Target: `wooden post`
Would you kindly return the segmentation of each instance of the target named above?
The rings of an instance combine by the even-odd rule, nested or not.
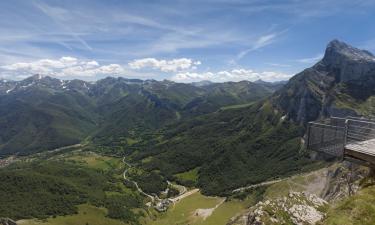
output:
[[[310,140],[311,128],[311,123],[308,123],[307,133],[306,148],[308,150],[309,146],[310,142],[309,144]]]
[[[344,137],[343,149],[341,161],[342,160],[343,162],[344,158],[345,152],[345,147],[347,143],[348,128],[349,124],[349,119],[346,119],[345,122]]]

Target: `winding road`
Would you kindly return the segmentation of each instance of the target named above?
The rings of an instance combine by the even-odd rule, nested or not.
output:
[[[144,192],[139,186],[137,182],[133,181],[128,178],[127,179],[126,173],[129,172],[127,171],[133,167],[128,163],[125,161],[125,157],[123,157],[123,162],[127,167],[124,172],[123,175],[124,180],[129,181],[127,182],[132,182],[136,187],[138,191],[139,192],[144,195],[152,199],[151,200],[153,203],[155,199],[155,197]]]
[[[170,201],[174,203],[175,203],[186,197],[187,197],[199,191],[199,189],[193,189],[189,191],[187,191],[187,189],[185,186],[174,184],[169,181],[167,181],[168,185],[174,187],[179,190],[179,195],[173,198],[169,198]],[[124,170],[123,175],[124,180],[125,180],[132,183],[136,186],[137,191],[151,199],[151,202],[154,202],[156,200],[160,200],[157,196],[153,196],[144,192],[139,186],[138,183],[132,180],[131,180],[126,176],[129,169],[131,169],[133,166],[130,164],[126,162],[125,157],[123,157],[123,162],[126,166],[127,168]]]

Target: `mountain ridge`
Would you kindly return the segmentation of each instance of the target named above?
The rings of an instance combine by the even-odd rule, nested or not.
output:
[[[158,129],[171,121],[175,121],[182,117],[188,117],[215,111],[223,106],[248,103],[270,95],[272,90],[260,85],[249,82],[214,84],[202,87],[197,87],[191,84],[178,83],[167,81],[145,80],[108,77],[94,82],[88,82],[80,80],[63,80],[37,74],[20,81],[0,81],[0,125],[4,129],[0,136],[0,152],[8,154],[22,149],[26,149],[20,152],[27,152],[28,148],[33,151],[56,148],[64,145],[75,144],[89,136],[93,136],[93,140],[108,145],[120,145],[122,137],[128,136],[136,130],[153,130]],[[49,144],[38,145],[43,138],[39,137],[43,129],[47,129],[50,134],[56,134],[52,141],[48,140],[49,134],[44,134]],[[25,137],[34,137],[24,142]],[[29,118],[26,122],[21,118]],[[29,134],[31,130],[33,135]]]
[[[375,84],[375,59],[372,54],[366,51],[358,49],[337,40],[333,40],[327,46],[323,59],[310,68],[306,69],[292,77],[288,83],[274,94],[271,98],[272,104],[289,118],[299,123],[304,124],[309,121],[315,120],[321,117],[334,116],[357,115],[364,112],[360,112],[354,107],[344,107],[348,103],[344,102],[340,105],[333,104],[339,101],[347,101],[344,99],[351,99],[354,101],[364,101],[375,94],[373,87]]]
[[[247,106],[208,114],[172,125],[165,137],[153,150],[146,149],[135,158],[136,163],[145,158],[151,159],[140,165],[150,170],[161,170],[167,177],[173,174],[200,168],[198,182],[204,194],[224,195],[228,190],[301,171],[313,163],[302,145],[307,122],[331,116],[364,115],[373,113],[375,92],[375,74],[370,70],[360,76],[353,75],[351,79],[340,79],[342,61],[338,64],[327,64],[327,61],[321,61],[297,74],[286,84],[269,97]],[[344,68],[356,68],[367,64],[368,60],[359,60],[355,58]],[[345,44],[338,46],[358,51],[362,51]],[[328,48],[337,42],[329,43]],[[347,55],[340,60],[347,60]],[[330,51],[325,55],[329,57]]]

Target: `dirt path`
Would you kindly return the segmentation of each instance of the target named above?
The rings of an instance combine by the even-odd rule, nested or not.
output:
[[[203,209],[199,209],[195,210],[194,215],[197,216],[202,217],[204,221],[205,220],[212,215],[215,210],[221,205],[225,202],[226,198],[223,199],[223,200],[214,207],[212,208]]]
[[[168,199],[175,203],[176,202],[177,202],[199,191],[199,189],[193,189],[189,191],[174,198],[173,198]]]
[[[317,171],[312,171],[304,173],[297,174],[287,177],[263,182],[256,184],[251,185],[239,188],[236,189],[232,191],[232,193],[244,191],[245,190],[263,186],[265,186],[277,183],[282,181],[291,180],[298,177],[305,177],[313,174],[322,174],[319,176],[326,176],[326,172],[322,172],[322,171],[326,171],[326,169],[321,169]],[[318,182],[311,185],[310,189],[320,189],[322,184],[319,182]]]
[[[290,178],[284,178],[282,179],[278,179],[264,182],[256,184],[243,187],[239,188],[236,189],[232,191],[233,193],[237,192],[241,192],[245,190],[254,188],[258,187],[265,186],[272,184],[274,184],[288,179]]]
[[[181,195],[187,192],[187,188],[184,186],[176,184],[174,184],[169,181],[167,181],[168,185],[169,185],[179,190],[179,195]]]

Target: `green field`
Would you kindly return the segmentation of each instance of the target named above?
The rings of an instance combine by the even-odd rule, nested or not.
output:
[[[124,165],[121,158],[105,156],[85,151],[71,151],[39,159],[31,157],[23,159],[7,167],[0,169],[0,197],[2,204],[0,204],[0,217],[8,217],[17,220],[26,220],[21,223],[34,224],[80,224],[78,221],[88,220],[82,224],[122,224],[126,223],[137,224],[138,219],[144,215],[144,199],[138,192],[123,184],[122,174],[124,170]],[[93,223],[92,221],[102,221],[106,222]]]
[[[175,175],[176,179],[181,183],[185,184],[185,183],[189,182],[194,185],[197,183],[198,177],[198,173],[199,169],[197,166],[197,168],[190,170],[186,172],[180,173]]]
[[[198,192],[183,199],[170,208],[168,211],[157,216],[156,220],[148,220],[144,222],[148,225],[184,225],[188,224],[195,225],[225,225],[229,219],[246,208],[249,203],[248,201],[242,201],[236,200],[225,202],[220,204],[224,199],[217,197],[210,197],[204,196]],[[209,209],[214,207],[219,204],[220,206],[215,209],[210,216],[209,216],[204,220],[201,216],[196,214],[196,209]]]
[[[344,200],[339,202],[334,205],[328,210],[327,217],[322,223],[328,225],[356,225],[354,224],[363,225],[371,225],[375,224],[375,186],[372,186],[365,188],[358,193]]]
[[[100,155],[92,152],[73,152],[68,155],[64,157],[62,157],[66,160],[70,160],[76,163],[86,166],[90,168],[103,170],[105,171],[122,168],[123,164],[121,158],[116,158],[105,156]]]
[[[16,223],[23,225],[76,225],[80,224],[84,225],[88,224],[89,225],[125,225],[126,223],[106,217],[107,211],[105,208],[100,208],[85,204],[79,206],[78,214],[74,215],[64,216],[57,216],[56,218],[52,218],[45,220],[21,220]]]

